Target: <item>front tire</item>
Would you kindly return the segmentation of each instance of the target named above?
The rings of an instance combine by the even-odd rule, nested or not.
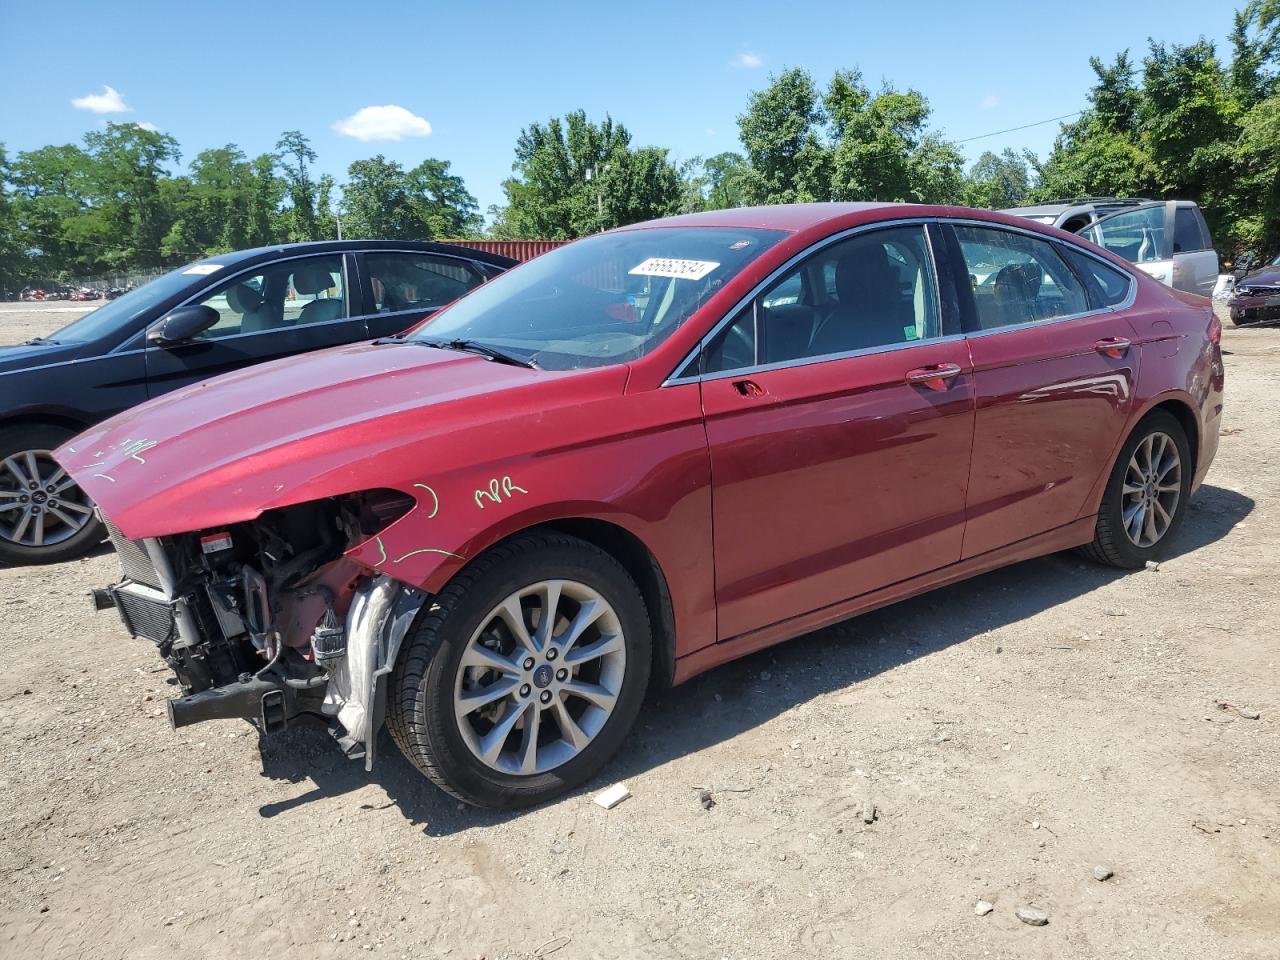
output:
[[[1175,416],[1163,410],[1155,410],[1140,422],[1124,445],[1109,478],[1099,511],[1094,540],[1080,550],[1085,556],[1099,563],[1126,569],[1137,569],[1164,556],[1184,519],[1194,467],[1185,430]]]
[[[52,451],[75,435],[73,430],[48,424],[28,424],[0,429],[0,561],[21,565],[63,562],[83,556],[103,540],[105,531],[95,512],[91,501],[52,458]]]
[[[455,797],[479,807],[512,808],[538,803],[577,787],[598,772],[622,744],[641,707],[650,672],[652,641],[648,614],[636,583],[611,555],[579,539],[551,532],[525,534],[487,551],[460,573],[423,609],[405,641],[391,679],[387,725],[400,750],[428,778]]]

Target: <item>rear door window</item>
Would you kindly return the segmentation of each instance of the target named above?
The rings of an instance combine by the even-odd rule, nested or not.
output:
[[[432,310],[450,303],[484,282],[488,277],[469,261],[456,258],[409,252],[365,253],[364,262],[371,281],[375,312],[388,313],[409,310]]]
[[[1019,233],[991,228],[956,225],[955,229],[973,293],[978,328],[984,330],[1025,324],[1086,312],[1089,308],[1085,289],[1050,242]]]
[[[1174,238],[1173,253],[1183,253],[1207,249],[1207,239],[1202,230],[1200,220],[1194,208],[1180,206],[1175,209]]]

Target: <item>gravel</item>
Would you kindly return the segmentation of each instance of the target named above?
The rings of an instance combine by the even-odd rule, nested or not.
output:
[[[326,731],[300,726],[268,740],[234,720],[172,732],[158,707],[175,692],[152,644],[126,638],[114,613],[91,614],[85,593],[116,576],[110,553],[48,568],[0,569],[0,633],[6,660],[0,693],[0,955],[39,958],[201,958],[303,960],[372,956],[524,960],[571,937],[554,958],[643,958],[1016,957],[1039,957],[1274,957],[1280,910],[1280,817],[1274,788],[1280,745],[1267,716],[1255,723],[1203,705],[1224,694],[1267,715],[1280,698],[1273,619],[1280,599],[1280,417],[1280,329],[1225,330],[1228,426],[1215,465],[1159,575],[1123,574],[1066,555],[1034,560],[917,598],[726,666],[671,692],[651,696],[618,758],[580,792],[526,811],[499,814],[462,807],[431,786],[383,739],[372,774],[342,757]],[[1098,863],[1100,836],[1126,882],[1089,886],[1081,865]],[[1011,915],[1014,904],[1052,912],[1052,923],[1033,932]],[[624,780],[635,796],[608,812],[591,798]],[[1005,906],[979,925],[967,908],[976,896]],[[860,812],[868,796],[893,815],[866,826]],[[712,791],[718,805],[709,813],[692,800],[691,784]],[[762,670],[786,683],[756,684]]]

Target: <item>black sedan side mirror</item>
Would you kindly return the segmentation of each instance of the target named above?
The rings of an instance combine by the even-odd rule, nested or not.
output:
[[[214,325],[220,320],[220,313],[211,306],[200,304],[176,307],[148,329],[147,342],[153,345],[165,346],[189,341]]]

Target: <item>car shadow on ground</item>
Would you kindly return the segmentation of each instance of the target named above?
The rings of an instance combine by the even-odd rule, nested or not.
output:
[[[651,693],[635,728],[618,755],[597,778],[570,796],[582,796],[734,737],[816,697],[1021,620],[1127,576],[1147,576],[1086,563],[1073,553],[1062,553],[1017,564],[874,611],[720,667],[674,689]],[[433,786],[404,758],[383,729],[374,770],[366,775],[363,764],[345,759],[323,725],[301,725],[260,741],[264,776],[293,783],[311,782],[314,788],[288,800],[264,805],[259,814],[270,819],[313,802],[357,790],[372,782],[380,785],[403,816],[430,836],[447,835],[519,817],[520,811],[488,811],[467,807]],[[1252,511],[1255,501],[1239,493],[1207,485],[1197,493],[1168,558],[1190,553],[1220,540]],[[690,783],[690,803],[698,797]]]

